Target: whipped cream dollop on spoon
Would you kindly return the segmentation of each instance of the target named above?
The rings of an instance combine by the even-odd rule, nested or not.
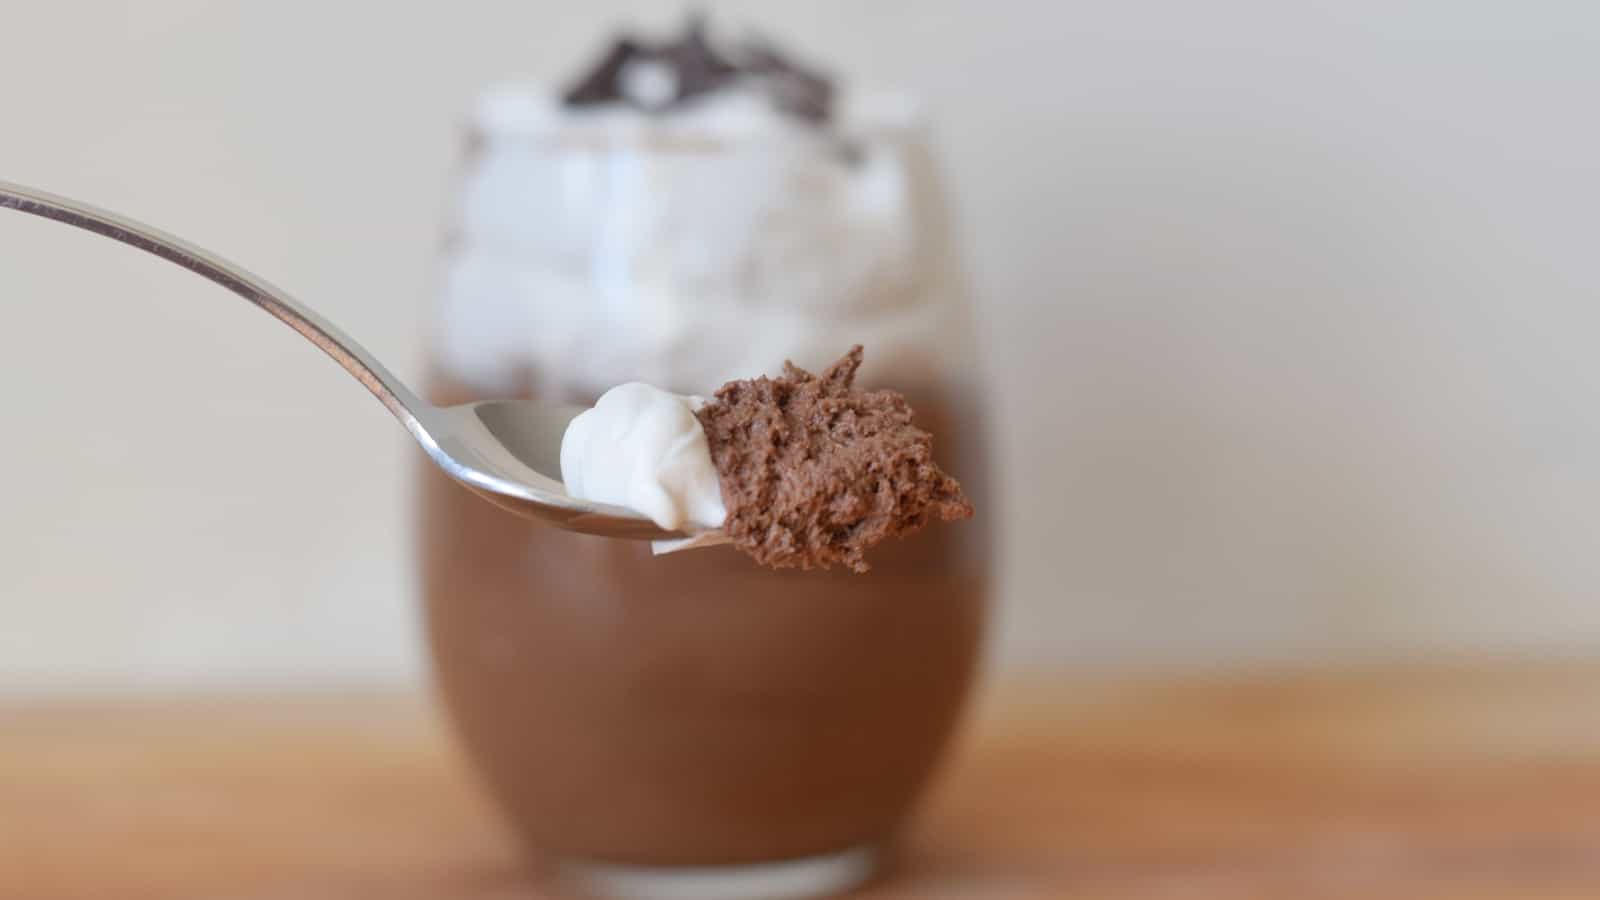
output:
[[[706,403],[703,398],[680,395],[643,383],[633,382],[614,387],[601,396],[595,406],[574,417],[563,437],[560,456],[561,473],[567,492],[577,498],[625,507],[646,516],[667,531],[712,530],[720,527],[727,516],[704,429],[694,414]]]

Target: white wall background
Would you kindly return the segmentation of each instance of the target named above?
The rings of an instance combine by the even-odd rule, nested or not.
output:
[[[998,403],[1006,535],[1000,653],[1010,663],[1164,664],[1319,659],[1445,651],[1600,653],[1600,6],[1586,2],[1132,2],[778,0],[708,5],[731,20],[755,22],[866,80],[913,85],[932,100],[978,286]],[[396,681],[420,676],[408,543],[408,447],[378,405],[314,350],[235,298],[139,253],[8,213],[0,229],[0,691]],[[0,65],[0,175],[126,210],[242,260],[312,302],[414,378],[455,144],[454,121],[478,85],[509,75],[560,78],[589,56],[613,21],[672,22],[677,4],[604,2],[1,2],[7,25]]]

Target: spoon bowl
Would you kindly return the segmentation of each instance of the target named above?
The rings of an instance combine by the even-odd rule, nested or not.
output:
[[[435,464],[475,493],[513,513],[571,531],[635,540],[674,540],[715,534],[665,530],[632,510],[568,496],[560,478],[560,445],[567,425],[582,409],[527,400],[494,400],[440,408],[421,399],[343,331],[272,284],[237,265],[159,229],[83,203],[24,186],[0,181],[0,206],[63,223],[142,249],[217,283],[268,312],[320,348],[360,382],[402,423]]]

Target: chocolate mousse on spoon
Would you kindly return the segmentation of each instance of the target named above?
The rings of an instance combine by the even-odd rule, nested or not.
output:
[[[890,390],[862,391],[853,386],[864,350],[858,345],[818,376],[785,362],[783,376],[729,382],[709,401],[634,383],[611,389],[569,425],[560,456],[566,488],[577,496],[636,509],[665,529],[702,528],[709,535],[682,546],[731,543],[759,563],[774,568],[825,569],[839,563],[859,573],[869,571],[864,551],[889,538],[914,533],[934,520],[969,519],[974,513],[958,482],[934,464],[931,435],[915,425],[906,398]],[[658,545],[658,549],[680,549],[677,544]]]

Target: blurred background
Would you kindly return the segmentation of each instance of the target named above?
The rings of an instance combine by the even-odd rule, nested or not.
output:
[[[1600,7],[1584,2],[1123,2],[773,0],[700,4],[719,20],[758,26],[860,83],[908,86],[929,100],[973,284],[995,413],[1002,571],[993,658],[1000,667],[1208,667],[1448,656],[1600,654],[1600,276],[1595,249],[1600,205]],[[0,487],[0,693],[410,684],[424,679],[411,555],[412,446],[377,404],[314,349],[229,294],[131,250],[30,218],[0,215],[0,404],[7,412]],[[240,260],[323,311],[416,382],[464,115],[481,86],[512,77],[565,81],[622,25],[676,26],[683,8],[654,2],[221,3],[204,0],[11,3],[0,77],[0,176],[128,212]]]

